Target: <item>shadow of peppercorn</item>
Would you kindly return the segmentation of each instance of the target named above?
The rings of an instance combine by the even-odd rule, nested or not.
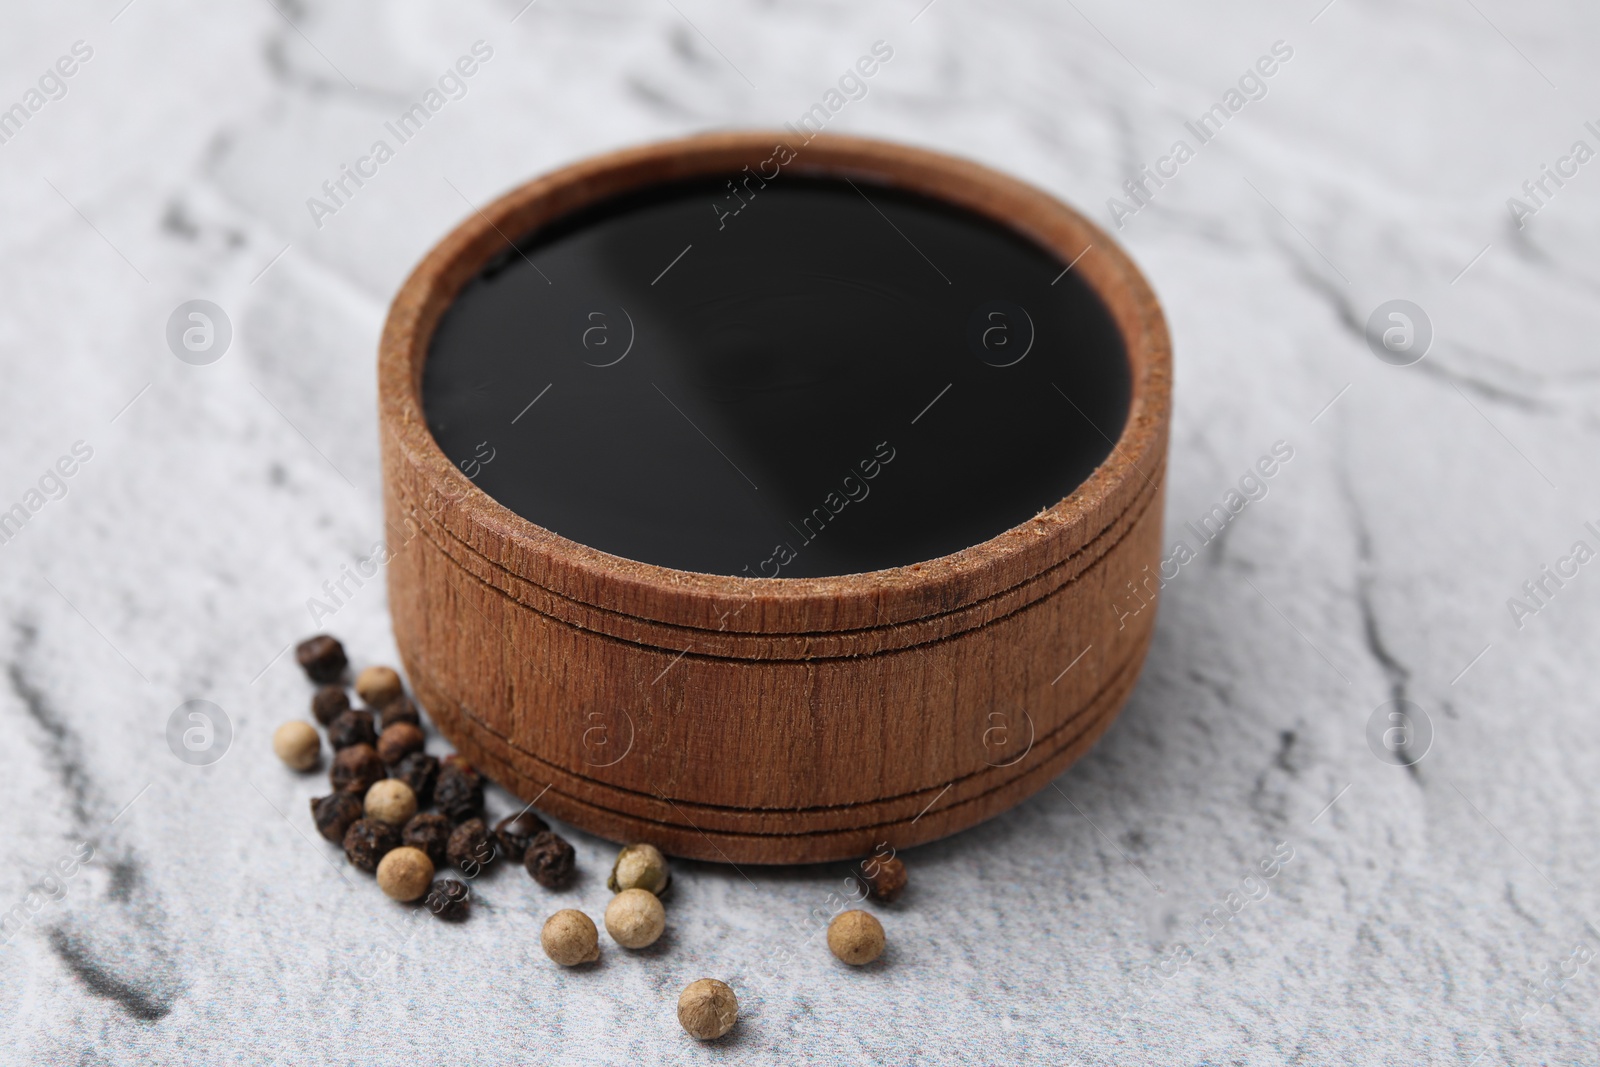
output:
[[[893,970],[895,965],[893,946],[887,944],[882,954],[876,959],[868,963],[859,965],[850,965],[829,955],[833,966],[832,970],[835,974],[872,976]]]
[[[649,945],[639,949],[625,949],[611,940],[612,947],[630,956],[646,959],[655,959],[660,958],[672,952],[676,945],[677,936],[669,916],[668,924],[656,941]]]

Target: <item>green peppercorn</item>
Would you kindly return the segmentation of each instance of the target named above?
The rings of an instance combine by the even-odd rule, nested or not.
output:
[[[624,847],[619,853],[607,882],[608,888],[616,894],[632,888],[640,888],[659,896],[667,890],[670,880],[670,873],[665,856],[655,846],[648,844],[635,844]]]

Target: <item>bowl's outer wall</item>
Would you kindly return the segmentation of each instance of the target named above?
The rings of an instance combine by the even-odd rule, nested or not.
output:
[[[514,515],[471,485],[437,449],[422,417],[419,377],[434,323],[460,286],[513,235],[592,200],[642,183],[762,161],[782,134],[712,134],[592,160],[519,188],[464,223],[424,260],[395,299],[380,350],[380,404],[391,609],[398,647],[417,696],[448,740],[509,790],[557,817],[616,841],[649,841],[675,855],[740,864],[835,860],[939,838],[1001,812],[1047,784],[1103,733],[1135,685],[1154,626],[1170,401],[1170,344],[1154,294],[1108,236],[1046,194],[968,162],[884,142],[821,136],[798,150],[805,169],[900,185],[957,201],[1019,229],[1069,260],[1089,247],[1078,268],[1106,303],[1128,343],[1134,390],[1128,423],[1108,460],[1065,501],[982,545],[917,566],[836,578],[756,580],[689,574],[620,559],[565,540]]]

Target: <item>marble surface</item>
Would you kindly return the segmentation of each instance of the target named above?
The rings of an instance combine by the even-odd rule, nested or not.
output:
[[[1600,1057],[1600,910],[1593,643],[1600,632],[1600,567],[1560,562],[1600,524],[1598,327],[1600,163],[1571,159],[1575,140],[1600,149],[1600,78],[1592,61],[1600,11],[1588,5],[1472,0],[1109,3],[836,2],[276,0],[70,0],[6,10],[0,103],[18,102],[79,40],[92,52],[0,149],[0,508],[20,503],[76,441],[92,453],[0,550],[0,716],[8,759],[0,781],[0,912],[0,1061],[8,1063],[501,1063],[1582,1064]],[[1164,591],[1154,649],[1126,712],[1091,755],[1027,803],[983,827],[907,854],[913,888],[883,915],[892,946],[883,963],[855,972],[833,963],[809,922],[846,868],[756,870],[680,863],[668,937],[657,949],[570,974],[547,964],[535,935],[553,900],[515,870],[486,876],[469,924],[412,923],[312,833],[305,804],[321,782],[288,774],[270,754],[271,728],[302,708],[307,686],[282,648],[311,629],[305,600],[380,537],[372,358],[386,302],[417,257],[471,208],[523,178],[595,152],[708,127],[777,125],[800,116],[878,39],[895,57],[829,125],[972,155],[1113,221],[1106,200],[1183,138],[1196,151],[1117,232],[1161,293],[1177,345],[1167,540],[1216,503],[1280,440],[1294,457]],[[479,39],[494,50],[467,87],[333,216],[313,220],[305,202]],[[733,980],[748,1010],[732,1038],[700,1047],[674,1021],[676,990],[706,974]],[[1401,368],[1376,359],[1362,332],[1371,311],[1397,297],[1421,306],[1437,335],[1424,360]],[[234,340],[220,362],[191,367],[167,350],[168,314],[197,297],[226,310]],[[233,739],[219,763],[191,767],[167,747],[168,717],[193,698],[225,709]],[[367,584],[328,622],[363,664],[394,659],[381,583]],[[1376,758],[1367,724],[1402,698],[1432,725],[1427,754],[1408,768]],[[1206,144],[1185,130],[1281,40],[1292,53]],[[560,900],[599,915],[610,844],[575,833],[584,879]],[[1546,564],[1578,571],[1533,601],[1522,592]],[[1546,163],[1572,175],[1529,196]]]

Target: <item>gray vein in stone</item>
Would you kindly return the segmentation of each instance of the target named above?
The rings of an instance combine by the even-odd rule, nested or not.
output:
[[[1361,618],[1363,644],[1384,675],[1388,685],[1390,700],[1397,701],[1406,700],[1413,671],[1393,652],[1384,636],[1374,593],[1377,577],[1373,542],[1361,502],[1350,482],[1347,470],[1341,462],[1339,482],[1356,539],[1357,567],[1355,594]],[[1408,772],[1420,782],[1421,774],[1418,761],[1408,750],[1409,744],[1402,744],[1398,751]]]
[[[78,877],[89,880],[92,872],[103,872],[105,882],[100,899],[60,904],[64,911],[46,928],[50,949],[91,994],[112,1000],[134,1017],[146,1021],[162,1018],[170,1012],[182,990],[164,926],[163,910],[155,890],[145,884],[142,865],[130,847],[118,843],[102,793],[89,769],[82,739],[45,690],[30,679],[27,664],[38,642],[38,630],[30,621],[16,622],[17,648],[6,670],[9,686],[44,736],[40,755],[54,768],[66,794],[72,817],[71,836],[93,843],[95,854]]]

